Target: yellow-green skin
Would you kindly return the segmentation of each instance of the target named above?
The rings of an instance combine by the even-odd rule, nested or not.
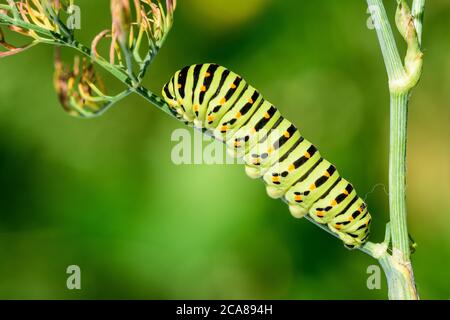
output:
[[[342,240],[347,247],[354,248],[361,246],[369,237],[371,217],[364,202],[356,193],[352,185],[340,176],[335,167],[321,156],[316,148],[308,141],[302,137],[296,127],[290,122],[282,117],[278,110],[261,96],[258,91],[249,85],[238,75],[216,64],[201,64],[186,67],[176,73],[164,87],[162,94],[174,114],[182,121],[199,129],[225,143],[232,154],[243,158],[246,164],[246,173],[252,178],[262,178],[266,184],[269,196],[283,199],[289,206],[290,211],[294,217],[300,218],[308,214],[317,222],[325,225]]]

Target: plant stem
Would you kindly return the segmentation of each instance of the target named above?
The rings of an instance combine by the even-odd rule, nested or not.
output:
[[[412,90],[416,85],[420,77],[422,69],[423,55],[420,49],[422,31],[423,15],[425,0],[415,0],[413,4],[413,12],[410,11],[405,0],[397,0],[398,5],[396,19],[397,27],[407,43],[408,48],[404,66],[400,59],[399,52],[394,37],[382,0],[367,0],[373,18],[386,67],[389,80],[390,96],[390,140],[389,173],[389,191],[390,225],[388,229],[392,246],[392,256],[385,252],[378,258],[385,272],[387,278],[389,291],[389,298],[397,300],[415,300],[419,298],[416,289],[412,266],[410,260],[410,243],[407,225],[406,194],[406,157],[407,135],[407,121],[409,98]]]
[[[410,242],[407,224],[406,191],[406,160],[407,138],[407,119],[408,113],[409,93],[394,94],[391,94],[390,152],[389,167],[389,180],[390,190],[389,194],[392,255],[385,255],[378,259],[386,274],[388,281],[389,299],[396,300],[415,300],[419,299],[415,284],[413,269],[410,260]]]
[[[390,255],[386,254],[381,256],[378,260],[383,269],[388,280],[388,296],[390,300],[418,300],[419,298],[414,284],[414,277],[412,267],[410,262],[406,263],[401,263],[394,257]]]
[[[175,118],[169,107],[166,102],[157,95],[140,85],[134,86],[132,81],[125,73],[118,69],[113,67],[108,63],[100,59],[94,59],[91,53],[91,49],[80,43],[76,42],[67,42],[63,39],[61,44],[77,51],[81,54],[93,60],[95,63],[109,72],[118,80],[128,87],[128,90],[134,92],[170,116]]]
[[[393,251],[394,255],[398,254],[400,259],[405,261],[409,260],[410,253],[409,244],[409,238],[406,219],[407,215],[406,206],[406,161],[407,121],[409,93],[391,94],[390,146],[389,175],[389,182],[390,190],[389,194],[391,231]]]

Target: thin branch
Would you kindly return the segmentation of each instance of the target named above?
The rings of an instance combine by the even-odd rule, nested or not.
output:
[[[391,26],[382,0],[366,0],[369,7],[378,37],[390,82],[404,77],[405,73],[404,69],[395,40]]]

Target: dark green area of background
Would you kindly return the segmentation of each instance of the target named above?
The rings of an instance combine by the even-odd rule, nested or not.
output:
[[[171,161],[171,133],[182,126],[138,97],[129,97],[99,119],[86,121],[70,118],[60,108],[52,87],[52,47],[40,46],[31,51],[0,61],[0,298],[177,298],[378,299],[387,297],[384,279],[381,290],[369,291],[366,286],[367,268],[376,262],[362,253],[346,251],[340,242],[306,221],[293,219],[283,203],[267,198],[262,183],[246,178],[241,166],[207,165],[175,166]],[[173,72],[186,65],[204,62],[217,62],[240,73],[282,111],[339,169],[367,200],[374,220],[372,241],[381,241],[388,216],[386,187],[388,174],[388,96],[385,73],[375,33],[367,27],[366,1],[179,0],[174,29],[148,74],[145,84],[157,93]],[[408,195],[410,231],[420,246],[413,257],[418,287],[423,298],[450,299],[450,175],[449,166],[450,110],[450,2],[446,0],[428,1],[424,37],[426,64],[422,82],[415,91],[410,109]],[[97,33],[109,26],[109,2],[78,0],[82,10],[82,27],[80,37],[86,44]],[[66,290],[66,267],[72,264],[80,265],[82,272],[82,291]],[[121,87],[117,84],[112,84],[113,91]],[[386,1],[389,8],[395,1]]]

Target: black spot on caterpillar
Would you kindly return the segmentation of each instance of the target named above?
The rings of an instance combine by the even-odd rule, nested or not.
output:
[[[252,178],[262,178],[266,184],[269,196],[283,199],[288,205],[293,216],[299,218],[308,214],[317,222],[325,225],[342,240],[348,248],[358,248],[369,238],[371,217],[363,200],[359,197],[351,184],[340,176],[336,168],[321,156],[316,147],[302,136],[294,125],[281,116],[280,112],[255,89],[249,85],[238,75],[216,64],[199,64],[184,68],[176,73],[164,87],[162,93],[164,98],[177,118],[186,123],[200,129],[205,133],[225,143],[233,155],[243,158],[246,164],[246,173]]]

